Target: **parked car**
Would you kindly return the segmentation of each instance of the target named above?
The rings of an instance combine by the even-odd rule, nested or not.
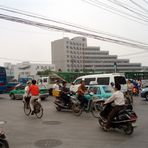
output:
[[[87,90],[88,92],[88,94],[85,94],[85,96],[88,100],[89,99],[93,96],[93,97],[97,97],[101,99],[105,99],[105,100],[109,98],[112,94],[112,90],[111,90],[110,86],[106,85],[89,85]],[[90,95],[91,91],[93,94],[94,95]]]
[[[142,88],[148,87],[148,80],[142,80]]]
[[[143,88],[141,92],[141,97],[146,99],[147,101],[148,99],[148,87],[144,88]]]
[[[14,89],[9,92],[9,94],[10,98],[14,100],[15,99],[22,99],[23,98],[23,94],[25,93],[24,87],[25,89],[25,85],[21,84],[19,84],[15,86]],[[41,100],[45,100],[49,95],[48,89],[43,85],[39,85],[40,92],[40,96]]]

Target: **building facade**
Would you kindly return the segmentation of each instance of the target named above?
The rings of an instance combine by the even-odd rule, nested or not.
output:
[[[106,72],[120,72],[137,71],[141,71],[142,69],[141,63],[131,63],[130,64],[129,59],[118,59],[118,56],[116,55],[109,55],[109,51],[102,51],[101,52],[100,47],[97,47],[87,46],[87,39],[83,37],[74,37],[76,38],[68,39],[70,38],[65,38],[54,41],[51,43],[52,55],[52,63],[55,64],[55,70],[57,71],[61,70],[62,71],[87,71]]]
[[[13,77],[18,80],[18,78],[23,77],[31,77],[35,79],[36,79],[37,75],[38,72],[41,71],[49,70],[50,69],[51,71],[55,71],[55,66],[52,64],[41,64],[26,62],[21,62],[23,63],[19,63],[15,65],[13,65],[10,63],[4,63],[4,67],[5,67],[7,71],[7,75],[9,75],[9,73],[11,73],[11,77],[13,73]]]

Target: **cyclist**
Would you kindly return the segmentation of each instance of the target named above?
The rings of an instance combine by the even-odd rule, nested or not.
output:
[[[30,105],[31,111],[31,115],[35,114],[34,113],[34,105],[33,104],[36,99],[37,99],[40,104],[41,100],[39,96],[39,92],[40,94],[39,88],[36,84],[36,80],[32,80],[32,84],[29,88],[29,93],[31,94]]]
[[[29,81],[26,83],[25,92],[23,96],[23,102],[24,102],[27,100],[25,99],[30,97],[30,94],[27,92],[29,92],[29,88],[31,84],[31,81]]]

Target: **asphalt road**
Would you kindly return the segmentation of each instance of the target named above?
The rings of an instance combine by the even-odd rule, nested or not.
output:
[[[147,148],[148,146],[148,102],[144,101],[139,97],[134,97],[134,109],[138,116],[137,127],[132,135],[129,136],[120,131],[115,130],[113,131],[105,132],[99,127],[97,123],[97,119],[93,117],[90,113],[84,113],[78,117],[73,115],[70,111],[66,111],[60,112],[56,111],[55,107],[53,103],[53,98],[49,97],[46,101],[41,101],[44,109],[44,114],[42,119],[38,119],[34,116],[26,116],[23,111],[23,105],[21,100],[10,100],[8,95],[0,95],[0,120],[4,120],[8,123],[3,126],[7,134],[8,140],[11,148],[71,148],[132,148]]]

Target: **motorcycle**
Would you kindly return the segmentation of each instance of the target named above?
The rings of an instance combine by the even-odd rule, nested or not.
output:
[[[82,114],[83,110],[84,111],[87,113],[91,112],[94,117],[98,118],[98,115],[101,109],[102,105],[102,104],[104,101],[104,100],[98,97],[94,97],[92,93],[90,93],[88,94],[92,97],[88,98],[90,99],[86,98],[88,102],[89,103],[82,105],[84,106],[81,106],[81,102],[77,99],[74,100],[73,98],[73,104],[72,109],[74,114],[78,116]]]
[[[134,86],[132,90],[132,92],[134,96],[138,96],[139,94],[139,89],[138,88]]]
[[[67,95],[69,99],[68,105],[67,103],[65,106],[63,98],[59,97],[57,97],[55,101],[54,102],[54,103],[56,106],[57,111],[61,111],[62,109],[71,110],[72,108],[73,103],[72,100],[74,97],[71,96],[75,94],[73,92],[69,92]]]
[[[125,109],[120,110],[117,115],[118,116],[115,116],[111,124],[111,128],[115,129],[116,128],[121,129],[119,130],[123,130],[126,135],[131,135],[133,133],[135,126],[136,128],[135,122],[136,124],[137,117],[136,113],[132,110],[132,106],[131,105],[127,105],[123,108]],[[107,113],[111,108],[111,103],[110,103],[106,105],[105,106],[101,112],[100,112],[98,120],[99,123],[101,128],[105,131],[107,130],[104,128],[107,122],[107,115],[105,111],[104,113],[104,111],[107,106],[108,110]]]
[[[3,129],[0,129],[0,148],[9,148],[9,146],[5,133]],[[3,121],[0,121],[0,125],[5,124],[7,122]]]

